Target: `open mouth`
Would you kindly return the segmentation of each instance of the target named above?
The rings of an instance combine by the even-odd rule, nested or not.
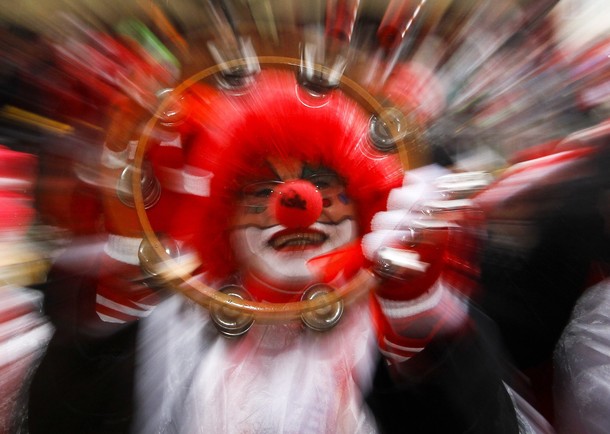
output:
[[[328,235],[322,232],[313,230],[283,230],[274,235],[268,242],[271,247],[278,251],[287,251],[304,250],[321,246],[328,238]]]

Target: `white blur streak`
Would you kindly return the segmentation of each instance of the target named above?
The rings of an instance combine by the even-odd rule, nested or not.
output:
[[[316,76],[321,74],[328,82],[335,84],[340,82],[341,77],[347,68],[350,55],[349,45],[346,43],[343,47],[339,48],[341,42],[327,40],[322,27],[309,26],[303,32],[304,43],[302,43],[301,56],[300,73],[310,81],[315,82]],[[321,73],[317,69],[320,65],[327,68]]]
[[[246,0],[259,34],[264,37],[272,40],[275,44],[279,44],[280,40],[278,32],[276,14],[270,0]],[[294,12],[292,11],[293,3],[289,1],[284,2],[284,7],[289,8],[288,16],[293,16]]]
[[[610,36],[610,3],[605,0],[560,0],[551,13],[557,27],[557,37],[559,46],[567,53],[578,53],[589,44],[606,36]]]
[[[139,368],[136,389],[140,412],[136,417],[135,432],[166,432],[170,426],[172,432],[243,432],[306,433],[333,432],[368,433],[377,432],[373,420],[362,403],[362,394],[370,385],[376,359],[376,345],[367,303],[353,304],[336,327],[323,334],[304,329],[299,323],[267,325],[258,323],[237,341],[219,335],[213,327],[206,311],[199,306],[174,296],[158,306],[151,316],[143,320],[138,349]]]
[[[103,82],[116,88],[131,98],[141,106],[153,113],[157,107],[155,93],[167,86],[170,76],[177,72],[169,70],[166,64],[164,73],[167,77],[158,77],[143,68],[150,66],[157,66],[152,59],[132,53],[126,58],[126,50],[120,52],[115,42],[111,43],[111,36],[96,32],[73,15],[62,12],[57,15],[64,24],[55,36],[54,48],[60,56],[82,74],[86,74],[97,78]]]
[[[450,61],[439,71],[439,77],[449,88],[461,85],[497,51],[505,41],[517,31],[522,23],[521,11],[515,6],[506,1],[501,4],[486,2],[468,17],[467,21],[460,29],[455,39],[460,44],[451,55]],[[451,108],[456,108],[463,104],[465,98],[469,95],[461,95],[452,102]]]
[[[562,334],[554,355],[555,368],[554,393],[558,432],[563,433],[580,433],[599,434],[606,433],[610,424],[610,414],[607,409],[610,401],[610,280],[606,280],[586,291],[578,301],[573,311],[571,319]]]
[[[4,285],[0,287],[0,383],[2,390],[0,397],[0,432],[21,432],[25,427],[27,416],[27,391],[33,375],[43,355],[47,345],[53,333],[53,328],[42,315],[40,311],[42,307],[42,296],[36,291],[15,286]]]
[[[420,0],[415,9],[412,15],[409,19],[407,23],[400,36],[402,41],[397,48],[393,50],[381,76],[381,81],[385,83],[400,60],[403,54],[403,51],[406,45],[405,36],[410,30],[414,23],[417,19],[420,12],[422,8],[425,4],[427,0]]]

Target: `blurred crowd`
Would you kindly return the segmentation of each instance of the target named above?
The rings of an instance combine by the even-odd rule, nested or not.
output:
[[[610,63],[610,4],[597,0],[388,0],[143,2],[135,1],[123,5],[53,4],[0,16],[0,433],[382,432],[513,433],[606,433],[610,424]]]

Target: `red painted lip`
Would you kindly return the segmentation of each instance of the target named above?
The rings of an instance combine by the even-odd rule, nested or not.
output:
[[[268,245],[278,251],[298,251],[316,248],[320,246],[328,239],[328,235],[320,231],[311,229],[285,229],[275,234],[268,242]]]

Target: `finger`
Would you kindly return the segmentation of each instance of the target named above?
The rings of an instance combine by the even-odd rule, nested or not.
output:
[[[412,232],[408,230],[398,231],[400,230],[379,230],[366,234],[362,239],[362,249],[366,258],[372,261],[376,260],[378,251],[383,247],[392,246],[398,246],[404,244],[407,240],[411,240],[412,236]]]
[[[373,218],[371,222],[371,227],[372,231],[385,230],[396,230],[403,229],[410,226],[409,223],[416,217],[409,212],[403,209],[399,210],[386,211],[377,213]]]

